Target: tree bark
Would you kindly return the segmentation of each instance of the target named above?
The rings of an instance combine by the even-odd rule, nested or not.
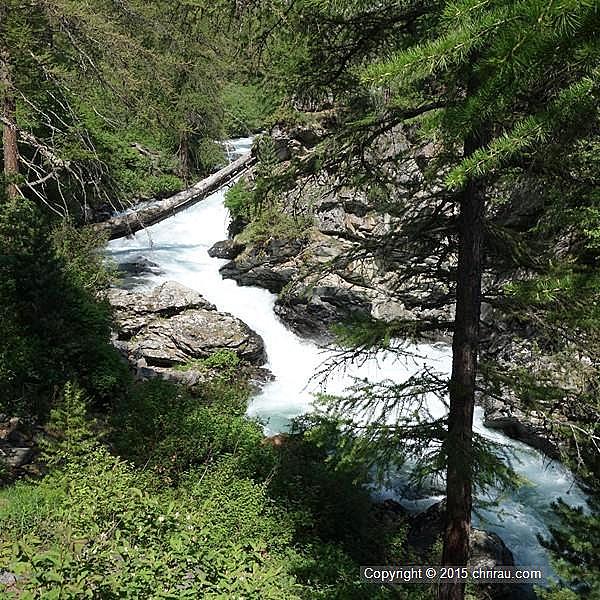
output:
[[[14,180],[19,172],[19,155],[17,141],[16,116],[16,103],[14,95],[10,66],[10,56],[7,48],[0,48],[0,82],[1,104],[3,131],[3,151],[4,173],[7,182],[6,187],[6,193],[9,199],[18,197],[18,190]]]
[[[178,150],[179,164],[179,173],[187,186],[190,181],[191,168],[190,151],[190,146],[189,133],[186,131],[181,131],[179,135],[179,146]]]
[[[456,297],[456,313],[452,347],[453,359],[449,393],[450,401],[447,444],[446,523],[442,559],[442,564],[449,566],[466,566],[469,558],[469,543],[471,522],[473,473],[472,432],[479,337],[481,298],[482,251],[483,223],[485,204],[481,183],[473,180],[467,184],[460,201],[458,266]],[[463,600],[465,591],[465,582],[458,581],[453,583],[441,583],[438,594],[439,600]],[[465,144],[465,156],[469,156],[484,143],[480,138],[471,138]]]

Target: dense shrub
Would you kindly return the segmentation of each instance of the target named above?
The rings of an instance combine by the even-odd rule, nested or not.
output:
[[[241,597],[270,598],[299,598],[293,577],[286,572],[282,539],[286,539],[285,525],[273,515],[262,487],[249,481],[237,480],[237,489],[228,482],[226,493],[219,497],[214,489],[208,495],[150,491],[154,487],[149,475],[112,456],[102,446],[49,476],[40,485],[20,484],[3,494],[0,515],[5,540],[0,549],[2,562],[21,578],[17,586],[19,590],[29,590],[31,598],[208,598]],[[11,597],[10,591],[4,590],[5,597]]]
[[[88,231],[75,229],[66,224],[55,230],[31,203],[21,200],[0,205],[0,411],[25,415],[46,414],[53,395],[70,379],[75,379],[100,402],[108,400],[119,390],[126,372],[119,357],[110,343],[110,308],[107,302],[98,299],[97,293],[107,284],[108,276],[96,251],[98,241]]]
[[[249,185],[243,178],[237,182],[226,192],[224,204],[229,210],[234,218],[240,218],[248,221],[253,215],[255,208],[254,194],[250,189]]]
[[[245,418],[248,390],[246,384],[224,379],[218,379],[205,385],[201,398],[192,396],[184,389],[162,380],[154,380],[134,388],[131,394],[119,403],[114,414],[114,441],[117,449],[140,465],[153,469],[167,483],[176,483],[180,476],[202,465],[213,464],[227,457],[235,456],[238,474],[251,476],[269,463],[267,449],[261,445],[262,432],[258,424]]]
[[[366,494],[331,472],[329,484],[327,468],[322,462],[322,451],[298,437],[286,453],[277,458],[278,451],[264,442],[258,425],[244,419],[239,390],[227,397],[223,388],[211,388],[203,399],[192,398],[166,382],[152,382],[136,387],[128,403],[118,409],[115,419],[132,418],[119,424],[126,430],[118,437],[123,456],[114,456],[94,436],[98,425],[86,416],[86,398],[76,386],[69,384],[53,411],[47,429],[52,434],[44,449],[51,472],[40,482],[21,482],[0,492],[0,563],[19,579],[0,590],[3,598],[129,599],[229,598],[282,599],[305,598],[373,599],[390,597],[389,591],[360,582],[358,565],[338,540],[355,535],[354,543],[360,548],[363,532],[349,525],[366,508]],[[177,475],[165,486],[165,473]],[[137,466],[128,459],[152,461]]]

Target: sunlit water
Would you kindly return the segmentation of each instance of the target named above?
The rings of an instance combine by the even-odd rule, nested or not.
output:
[[[165,273],[139,285],[153,287],[166,280],[175,280],[200,292],[221,311],[228,312],[241,319],[263,337],[268,357],[268,367],[275,377],[251,401],[247,414],[262,419],[269,434],[285,430],[290,419],[310,411],[315,392],[342,393],[355,377],[377,381],[389,379],[400,382],[426,366],[442,374],[449,374],[451,363],[451,349],[442,345],[414,347],[416,358],[402,359],[383,354],[376,360],[369,360],[359,365],[351,365],[342,372],[330,373],[326,381],[313,377],[320,369],[326,356],[316,343],[300,338],[286,328],[273,312],[276,296],[262,288],[238,286],[233,280],[223,280],[218,269],[228,261],[210,258],[206,252],[216,242],[226,238],[229,215],[223,204],[223,189],[184,211],[139,233],[134,238],[115,240],[108,245],[107,254],[118,263],[130,261],[141,255],[159,264]],[[479,510],[474,523],[499,534],[513,553],[518,564],[541,566],[548,574],[552,572],[546,551],[539,545],[536,535],[548,536],[547,524],[552,522],[551,502],[561,497],[571,505],[585,504],[585,495],[574,483],[571,474],[558,463],[546,459],[538,452],[497,432],[482,427],[482,409],[476,409],[475,430],[490,438],[509,445],[514,451],[513,467],[516,472],[530,482],[501,500],[497,509]],[[381,497],[392,495],[409,509],[422,509],[440,499],[439,495],[417,499],[403,491],[402,481],[393,489],[379,491],[376,495]],[[234,140],[229,154],[231,158],[249,150],[252,139]],[[434,417],[444,414],[445,406],[440,400],[429,398],[429,410]]]

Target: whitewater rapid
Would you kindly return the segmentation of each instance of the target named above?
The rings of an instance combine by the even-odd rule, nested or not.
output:
[[[451,366],[451,348],[441,345],[422,345],[413,348],[417,357],[401,360],[391,355],[381,355],[378,359],[351,366],[344,372],[333,372],[325,382],[313,378],[326,358],[321,348],[311,340],[302,339],[286,328],[273,312],[276,296],[264,289],[238,286],[233,280],[223,280],[218,269],[228,261],[208,257],[207,251],[215,242],[226,239],[229,214],[223,203],[225,190],[221,190],[186,210],[139,233],[133,238],[116,240],[109,243],[106,254],[118,263],[128,262],[141,255],[159,264],[164,274],[138,283],[143,287],[153,287],[167,280],[175,280],[200,292],[221,311],[231,313],[245,322],[263,338],[268,356],[268,369],[276,376],[251,401],[247,414],[262,419],[268,434],[285,430],[290,419],[310,411],[316,392],[342,394],[355,377],[377,381],[390,379],[400,382],[426,367],[448,376]],[[475,429],[487,437],[508,445],[514,453],[512,465],[516,473],[530,482],[503,498],[498,508],[478,510],[474,517],[474,524],[499,534],[513,553],[517,564],[540,567],[549,575],[552,571],[547,553],[538,541],[537,535],[548,536],[548,525],[554,519],[550,504],[561,496],[570,505],[585,505],[585,495],[574,482],[571,473],[557,462],[546,459],[538,452],[497,432],[483,428],[482,411],[479,407],[475,414]],[[416,499],[404,494],[401,480],[397,489],[380,490],[374,495],[392,495],[409,509],[424,509],[442,497],[437,495]],[[232,141],[234,156],[249,151],[252,142],[251,137]],[[445,406],[439,399],[429,398],[429,409],[434,417],[444,414]]]

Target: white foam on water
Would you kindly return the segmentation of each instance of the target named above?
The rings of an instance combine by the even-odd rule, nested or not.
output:
[[[218,310],[231,313],[245,322],[263,338],[268,356],[268,367],[275,377],[251,401],[247,414],[266,422],[266,432],[273,433],[287,429],[290,419],[310,411],[316,393],[342,394],[355,377],[377,381],[390,379],[400,383],[426,366],[443,375],[449,375],[451,366],[451,347],[445,346],[421,345],[414,347],[416,358],[401,360],[389,353],[381,353],[377,358],[351,365],[343,371],[332,372],[325,382],[313,378],[328,355],[313,341],[300,338],[285,327],[273,312],[276,296],[262,288],[238,286],[234,281],[222,279],[218,269],[228,261],[208,257],[207,251],[215,243],[226,238],[229,215],[223,204],[225,190],[221,190],[186,210],[133,236],[110,242],[106,253],[117,262],[128,262],[141,254],[159,264],[165,274],[150,279],[143,287],[153,287],[166,280],[175,280],[198,291],[217,306]],[[513,552],[518,564],[540,566],[548,573],[552,573],[547,554],[538,542],[536,535],[548,536],[548,523],[552,522],[551,502],[561,497],[571,505],[585,505],[585,495],[574,483],[571,473],[555,461],[548,461],[538,452],[495,431],[484,428],[482,424],[482,410],[478,407],[475,414],[475,430],[491,439],[506,444],[514,451],[513,466],[516,472],[530,482],[500,500],[499,509],[484,509],[474,516],[474,522],[489,530],[497,532]],[[439,496],[414,500],[397,496],[408,508],[424,509]],[[230,155],[235,156],[249,150],[253,139],[232,140]],[[442,416],[447,408],[439,399],[429,398],[428,407],[433,417]]]

